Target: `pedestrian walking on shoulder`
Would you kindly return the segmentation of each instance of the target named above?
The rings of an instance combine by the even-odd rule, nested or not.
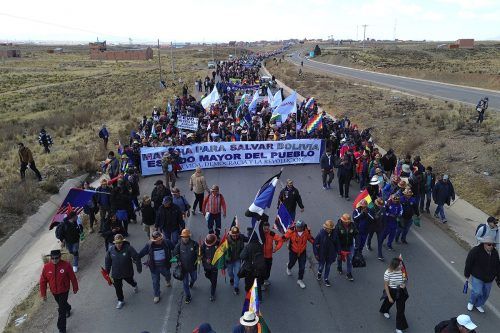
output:
[[[43,300],[46,301],[47,283],[58,305],[58,314],[57,327],[60,333],[66,333],[66,319],[71,315],[71,306],[68,302],[68,296],[71,283],[74,295],[79,291],[78,282],[76,276],[72,269],[71,265],[67,262],[61,259],[61,250],[52,250],[50,254],[50,261],[44,265],[40,278],[40,293]]]
[[[101,184],[96,190],[95,199],[96,197],[97,206],[99,210],[100,222],[100,232],[102,232],[104,227],[105,221],[110,218],[111,210],[110,194],[111,190],[106,179],[101,179],[100,184]]]
[[[466,308],[471,312],[475,306],[479,312],[484,313],[485,311],[483,307],[487,300],[491,290],[492,283],[495,279],[499,288],[500,286],[500,261],[498,252],[495,248],[494,238],[490,236],[482,238],[482,243],[472,248],[469,252],[465,263],[464,276],[471,285],[471,294]]]
[[[323,277],[325,286],[330,287],[329,276],[331,266],[335,261],[340,251],[340,245],[336,233],[334,233],[335,226],[333,220],[326,220],[323,227],[315,238],[313,248],[315,257],[318,261],[318,267],[317,280],[320,281]]]
[[[278,210],[282,202],[293,220],[295,220],[296,214],[296,208],[298,204],[301,212],[304,212],[304,206],[298,189],[294,187],[294,183],[291,179],[287,179],[286,188],[282,189],[279,195],[277,208],[278,206]]]
[[[115,154],[112,150],[108,153],[107,166],[107,170],[109,178],[112,179],[116,178],[119,175],[120,171],[120,163],[116,157],[115,158]]]
[[[50,154],[50,147],[53,143],[53,141],[51,137],[46,131],[44,128],[42,128],[39,134],[38,140],[39,144],[43,146],[44,148],[44,152],[48,154],[49,152]]]
[[[56,238],[61,242],[61,247],[66,247],[69,253],[73,254],[73,270],[75,273],[78,271],[79,257],[79,246],[81,234],[83,233],[83,226],[77,222],[78,217],[75,211],[71,211],[57,227],[55,231]]]
[[[427,166],[427,167],[424,174],[423,175],[424,191],[425,193],[421,195],[420,206],[420,211],[424,211],[424,196],[425,198],[425,209],[426,213],[430,213],[430,205],[435,184],[436,178],[433,172],[432,173],[433,168],[431,166]]]
[[[154,296],[153,301],[156,305],[160,300],[160,279],[162,275],[165,279],[166,285],[167,288],[171,287],[171,271],[170,273],[172,253],[174,246],[168,239],[164,239],[162,233],[158,231],[153,232],[150,240],[139,253],[139,259],[147,255],[148,255],[148,259],[146,263],[150,270],[153,286],[153,290]]]
[[[386,319],[390,318],[389,310],[395,302],[396,304],[397,313],[396,316],[396,333],[401,333],[408,328],[408,325],[405,314],[405,303],[409,296],[406,287],[406,280],[402,271],[402,261],[396,257],[391,260],[388,268],[384,274],[384,291],[385,293],[382,304],[379,311],[383,314]]]
[[[204,242],[201,247],[201,259],[204,270],[205,276],[210,282],[211,286],[210,291],[210,301],[214,302],[216,298],[215,295],[217,284],[218,270],[217,266],[212,265],[212,260],[214,256],[216,250],[219,243],[216,234],[208,234],[205,238]]]
[[[134,275],[133,262],[135,262],[137,271],[140,275],[142,271],[142,265],[137,252],[121,234],[117,234],[114,238],[114,246],[110,246],[105,257],[105,269],[112,278],[118,302],[117,301],[116,309],[121,309],[125,303],[124,301],[123,286],[123,279],[134,288],[134,294],[139,292],[137,283],[134,279]]]
[[[225,219],[226,215],[226,203],[223,195],[219,191],[219,186],[213,185],[211,189],[211,194],[204,198],[203,207],[203,215],[208,214],[207,221],[208,229],[209,233],[214,233],[214,224],[215,226],[215,233],[219,238],[221,229],[221,214]]]
[[[435,184],[433,192],[433,197],[434,201],[437,206],[433,216],[436,218],[440,218],[442,223],[447,223],[447,222],[444,210],[444,204],[450,205],[455,199],[455,195],[454,188],[447,174],[444,174],[440,180]]]
[[[347,272],[346,277],[350,282],[354,281],[352,274],[352,260],[354,252],[354,243],[358,233],[357,229],[354,223],[353,223],[350,215],[346,213],[341,216],[336,225],[334,231],[339,241],[340,248],[339,255],[337,261],[337,270],[340,275],[343,275],[342,262],[346,262],[346,266]]]
[[[472,322],[470,316],[463,314],[459,315],[448,320],[443,321],[436,325],[434,331],[436,333],[476,333],[475,329],[478,328],[476,324]]]
[[[480,99],[476,107],[476,111],[478,112],[478,119],[477,117],[476,123],[482,124],[481,123],[483,122],[484,118],[484,114],[488,107],[488,101],[489,101],[488,97],[482,97],[484,98]]]
[[[320,160],[320,165],[322,173],[322,178],[323,188],[324,190],[329,189],[331,188],[331,184],[334,178],[334,156],[333,156],[331,151],[327,150],[325,154],[323,154]]]
[[[492,216],[490,216],[485,224],[481,224],[477,227],[476,232],[476,239],[478,243],[482,243],[483,239],[486,237],[490,237],[494,239],[495,247],[497,250],[500,249],[500,231],[498,226],[499,220]]]
[[[93,195],[91,199],[84,205],[83,209],[84,213],[88,215],[89,219],[90,233],[95,233],[94,226],[96,219],[96,215],[95,215],[98,211],[99,209],[96,195]],[[95,191],[95,188],[91,187],[89,182],[85,180],[82,184],[82,188],[85,190]]]
[[[21,180],[25,181],[25,172],[28,167],[34,172],[38,180],[41,181],[42,177],[39,171],[36,167],[35,162],[33,158],[33,155],[30,149],[24,146],[24,144],[20,142],[18,145],[19,148],[18,153],[20,161],[20,170]]]
[[[104,150],[107,150],[108,148],[109,133],[107,129],[105,124],[103,124],[101,129],[100,130],[98,134],[99,138],[100,138],[103,140],[103,144]]]
[[[181,267],[183,274],[183,286],[185,298],[185,303],[188,304],[192,301],[192,296],[190,290],[194,285],[194,284],[197,279],[197,266],[199,251],[199,244],[191,239],[191,233],[189,229],[186,228],[181,231],[181,241],[177,243],[174,249],[173,256],[176,257],[178,262],[180,262]]]
[[[197,167],[194,174],[190,177],[190,190],[194,192],[195,198],[192,208],[193,215],[197,214],[196,213],[197,203],[199,207],[199,211],[201,214],[203,210],[202,206],[204,201],[204,195],[205,191],[210,194],[209,188],[208,187],[204,176],[200,167]]]
[[[305,270],[306,260],[307,259],[306,254],[307,243],[308,241],[312,244],[314,244],[314,239],[312,236],[310,231],[302,220],[297,220],[294,227],[289,228],[283,237],[285,241],[290,240],[289,251],[289,260],[287,264],[286,271],[287,275],[292,275],[291,270],[294,266],[297,261],[299,265],[299,273],[297,283],[303,290],[306,286],[303,280]]]

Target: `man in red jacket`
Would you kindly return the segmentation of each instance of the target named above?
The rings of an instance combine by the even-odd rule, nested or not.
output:
[[[71,282],[74,294],[78,293],[78,284],[76,276],[72,268],[71,264],[61,259],[61,250],[52,250],[50,254],[50,261],[44,265],[40,278],[40,290],[41,296],[45,302],[47,300],[47,283],[58,305],[58,316],[57,327],[60,333],[66,333],[66,318],[70,316],[71,307],[67,301]]]
[[[273,257],[273,253],[277,252],[283,245],[283,241],[282,236],[277,234],[270,230],[270,226],[269,222],[265,221],[263,225],[264,234],[265,238],[263,246],[264,257],[266,264],[266,272],[264,278],[264,283],[262,287],[262,291],[266,289],[266,287],[270,285],[269,279],[272,266]]]
[[[314,244],[314,239],[311,234],[310,230],[308,229],[303,221],[297,220],[295,223],[295,227],[290,227],[287,231],[283,237],[285,242],[286,241],[290,240],[289,249],[289,261],[286,268],[286,272],[288,276],[292,275],[291,270],[297,261],[299,265],[299,273],[297,283],[303,290],[306,287],[303,279],[306,263],[306,250],[308,241],[312,244]]]

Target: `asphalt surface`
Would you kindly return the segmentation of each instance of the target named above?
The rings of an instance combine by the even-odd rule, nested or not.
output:
[[[166,288],[162,282],[162,298],[159,304],[153,304],[151,276],[147,268],[135,275],[141,291],[137,294],[125,283],[125,306],[120,310],[115,310],[116,300],[114,289],[106,285],[98,270],[104,263],[104,243],[100,239],[94,256],[81,257],[79,277],[80,289],[79,294],[69,296],[74,311],[68,322],[68,332],[190,332],[202,322],[209,322],[217,332],[229,332],[238,321],[244,298],[243,294],[235,296],[227,281],[219,275],[217,299],[213,304],[209,300],[209,283],[201,271],[192,292],[193,300],[189,306],[183,303],[182,284],[174,279],[173,288]],[[395,328],[395,309],[391,310],[391,319],[387,320],[378,312],[383,284],[383,275],[387,264],[378,261],[374,252],[365,251],[367,267],[354,269],[355,282],[351,282],[338,275],[334,265],[330,277],[332,287],[328,288],[315,280],[316,264],[309,244],[307,267],[305,277],[306,289],[300,289],[296,283],[298,268],[294,267],[291,278],[285,274],[288,252],[286,245],[275,255],[270,289],[264,293],[263,314],[273,332],[392,332]],[[421,228],[412,231],[408,237],[409,245],[394,245],[396,252],[384,252],[387,259],[402,253],[409,273],[408,289],[410,297],[407,303],[406,312],[411,332],[432,332],[435,323],[466,312],[467,297],[462,294],[464,279],[462,273],[467,252],[440,229],[424,217]],[[337,220],[342,213],[352,211],[352,202],[339,198],[337,183],[328,191],[322,189],[318,165],[286,166],[281,180],[293,179],[302,196],[305,207],[304,213],[297,212],[299,218],[305,220],[315,235],[327,218]],[[223,222],[223,228],[228,227],[234,215],[238,215],[242,228],[250,223],[243,215],[261,184],[278,171],[277,167],[218,169],[204,171],[208,184],[218,184],[228,203],[228,216]],[[500,292],[494,284],[485,315],[472,311],[472,319],[480,326],[478,332],[496,332],[500,323]],[[189,217],[187,225],[193,232],[195,241],[205,236],[207,231],[204,219],[199,215]],[[129,241],[138,251],[148,240],[139,224],[131,224]],[[154,181],[161,177],[149,177],[141,180],[141,194],[150,194]],[[182,193],[186,193],[191,172],[182,172],[178,181]],[[54,315],[42,332],[57,332]],[[46,318],[57,311],[51,301],[41,315]],[[351,198],[357,194],[358,185],[354,182],[351,187]],[[269,215],[273,216],[276,212],[274,203]],[[191,193],[186,194],[190,203],[194,199]],[[32,332],[41,332],[40,327]]]
[[[304,67],[322,71],[323,72],[348,78],[366,81],[376,84],[417,95],[436,98],[451,101],[455,101],[464,103],[475,106],[481,97],[489,96],[489,110],[500,110],[500,91],[486,90],[463,86],[454,85],[433,81],[422,80],[399,76],[368,71],[330,64],[320,62],[304,58],[297,52],[287,59],[298,66],[302,60],[304,63]]]

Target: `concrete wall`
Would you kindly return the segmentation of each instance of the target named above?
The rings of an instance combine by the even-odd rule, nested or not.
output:
[[[0,50],[0,57],[12,58],[15,57],[21,57],[21,53],[20,50]]]
[[[463,48],[470,49],[474,48],[474,39],[458,39],[456,42],[457,45],[458,43],[459,48]]]
[[[139,50],[131,50],[109,51],[105,51],[101,52],[97,51],[91,51],[90,55],[90,59],[95,60],[148,60],[153,58],[153,52],[151,48]]]

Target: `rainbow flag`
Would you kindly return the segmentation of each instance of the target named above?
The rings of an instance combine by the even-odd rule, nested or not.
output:
[[[373,208],[373,203],[370,195],[369,194],[367,189],[366,189],[360,193],[356,198],[353,203],[353,208],[355,209],[359,207],[360,203],[362,200],[366,200],[367,203],[369,208]]]
[[[221,240],[220,243],[215,252],[211,264],[215,266],[217,266],[218,269],[222,269],[224,267],[225,261],[225,254],[227,251],[229,247],[227,239],[227,234],[228,233],[224,232],[224,235]]]
[[[309,134],[313,133],[316,129],[321,130],[323,125],[322,124],[322,115],[318,114],[310,118],[305,127],[307,131],[308,135]]]
[[[253,312],[257,315],[260,315],[260,306],[258,296],[257,278],[255,278],[252,286],[248,291],[246,294],[244,302],[242,312],[242,316],[245,312],[249,311]]]
[[[402,272],[403,277],[406,281],[408,279],[408,275],[405,264],[404,263],[402,255],[400,253],[399,258],[400,259],[402,266],[401,270]]]
[[[313,104],[314,106],[314,101],[315,101],[314,97],[310,97],[312,98],[309,98],[305,105],[305,108],[306,110],[312,108]]]

